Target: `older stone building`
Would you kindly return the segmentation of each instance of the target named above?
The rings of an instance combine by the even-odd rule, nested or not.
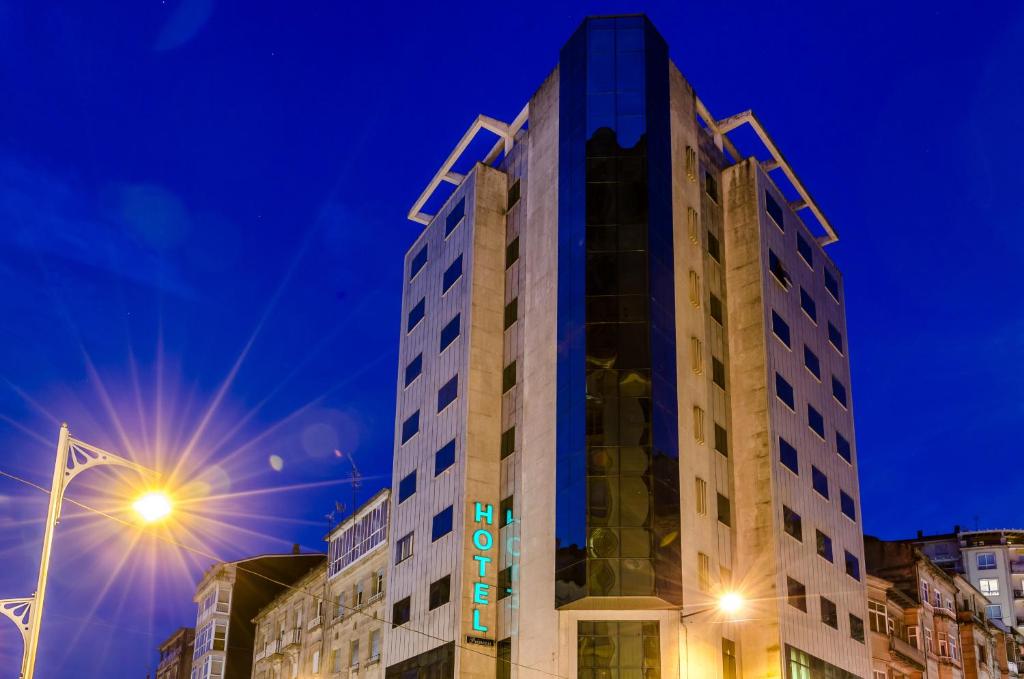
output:
[[[314,676],[321,672],[322,660],[322,614],[324,609],[326,574],[326,563],[321,563],[274,599],[254,617],[255,633],[252,679],[279,679]]]
[[[192,659],[194,644],[194,629],[189,627],[181,627],[159,646],[159,663],[155,674],[155,679],[191,679]]]

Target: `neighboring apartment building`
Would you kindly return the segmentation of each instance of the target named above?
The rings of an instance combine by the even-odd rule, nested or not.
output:
[[[251,675],[254,645],[254,616],[279,593],[324,561],[324,554],[299,554],[297,545],[293,554],[257,556],[228,563],[218,563],[208,569],[198,586],[194,597],[197,607],[196,629],[191,679],[249,679]]]
[[[394,543],[387,601],[394,628],[386,637],[387,677],[659,676],[664,677],[866,677],[869,671],[858,481],[841,276],[823,248],[838,237],[750,112],[722,120],[713,117],[669,58],[668,47],[645,16],[588,18],[562,49],[560,62],[510,125],[480,115],[409,212],[424,228],[406,255],[393,474]],[[734,589],[750,602],[736,623],[710,609],[721,594]],[[738,151],[727,133],[748,124],[762,159]],[[489,154],[472,157],[481,130],[499,137]]]
[[[1000,619],[1006,627],[1024,632],[1024,530],[1006,529],[964,531],[957,525],[953,532],[948,534],[926,536],[921,533],[912,542],[934,561],[950,571],[962,574],[990,600],[987,617]]]
[[[388,556],[388,519],[390,512],[390,489],[383,489],[330,531],[326,538],[329,545],[328,559],[270,602],[255,616],[256,636],[252,679],[290,679],[314,677],[376,679],[383,674],[383,639],[388,623],[383,606]]]
[[[190,679],[191,675],[194,638],[194,628],[182,627],[177,630],[159,646],[159,662],[156,673],[155,679]]]

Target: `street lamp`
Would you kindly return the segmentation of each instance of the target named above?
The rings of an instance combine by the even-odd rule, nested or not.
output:
[[[49,500],[48,514],[45,526],[36,593],[29,597],[0,600],[0,613],[15,623],[22,635],[24,644],[20,679],[33,679],[55,526],[59,523],[64,493],[69,483],[79,474],[89,468],[104,465],[114,465],[130,468],[150,478],[159,477],[158,473],[121,457],[71,437],[67,424],[63,423],[60,430]],[[134,509],[147,522],[167,516],[171,507],[169,498],[162,493],[150,492],[135,502]]]
[[[685,675],[688,679],[690,675],[689,645],[687,619],[697,615],[712,612],[717,612],[725,616],[727,620],[733,620],[738,613],[745,607],[746,601],[742,595],[735,591],[727,591],[720,595],[715,603],[692,612],[680,614],[680,621],[684,639],[685,657],[684,661]]]

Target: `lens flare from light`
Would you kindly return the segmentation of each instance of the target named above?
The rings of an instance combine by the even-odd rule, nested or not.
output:
[[[172,504],[170,498],[164,493],[157,491],[153,491],[145,494],[135,501],[133,508],[143,521],[147,523],[157,522],[170,514],[172,509]]]
[[[719,600],[719,607],[721,611],[729,615],[733,615],[741,611],[744,605],[744,600],[741,595],[735,592],[728,592],[721,596]]]

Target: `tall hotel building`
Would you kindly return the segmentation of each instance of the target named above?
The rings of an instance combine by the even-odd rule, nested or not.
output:
[[[588,18],[561,50],[560,62],[511,124],[479,116],[409,212],[424,228],[406,257],[394,462],[393,540],[387,600],[392,627],[384,643],[388,677],[651,678],[868,677],[870,656],[865,645],[866,596],[842,287],[839,272],[823,250],[837,235],[751,113],[714,119],[670,59],[667,45],[645,16]],[[741,154],[726,134],[746,125],[761,157]],[[732,590],[745,597],[742,611],[727,617],[714,604]],[[484,134],[498,137],[490,152],[471,156]],[[799,216],[813,213],[812,230]]]

